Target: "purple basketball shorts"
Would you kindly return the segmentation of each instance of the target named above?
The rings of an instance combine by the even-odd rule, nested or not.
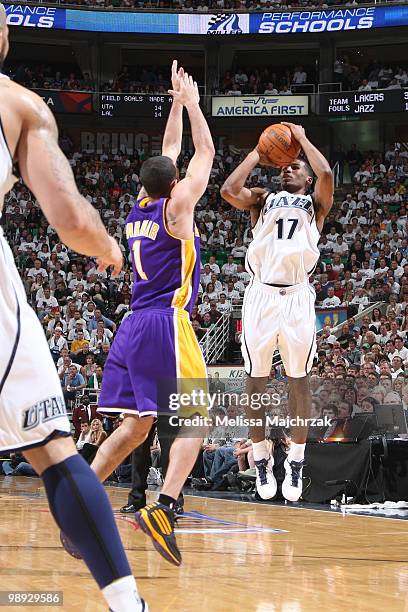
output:
[[[121,324],[109,353],[105,366],[98,411],[102,413],[128,413],[143,416],[154,416],[169,409],[169,394],[180,390],[180,380],[185,390],[191,387],[196,388],[197,384],[190,381],[201,381],[198,386],[202,386],[207,377],[205,363],[195,334],[186,310],[170,309],[152,309],[134,312]]]

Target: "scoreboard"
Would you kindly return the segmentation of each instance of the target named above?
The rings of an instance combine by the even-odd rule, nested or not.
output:
[[[373,114],[396,113],[408,112],[408,89],[401,89],[345,92],[324,93],[318,94],[319,108],[314,111],[326,116],[368,116]],[[161,94],[140,94],[107,92],[98,94],[99,116],[106,118],[148,118],[167,119],[169,114],[173,99],[171,95]],[[213,98],[213,105],[217,101],[221,98]],[[230,102],[236,98],[227,98]]]
[[[170,95],[152,94],[135,94],[113,93],[101,93],[99,96],[99,110],[100,116],[105,118],[126,117],[157,118],[159,119],[168,117],[173,99]]]
[[[393,113],[408,112],[408,89],[396,89],[394,90],[377,90],[369,91],[339,92],[319,95],[320,101],[320,114],[325,115],[368,115],[376,113]]]

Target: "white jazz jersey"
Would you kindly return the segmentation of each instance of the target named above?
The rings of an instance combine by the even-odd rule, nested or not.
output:
[[[253,377],[265,377],[270,374],[274,352],[278,350],[288,376],[294,378],[305,377],[310,371],[316,351],[315,310],[315,292],[308,280],[316,265],[320,255],[317,245],[319,238],[312,197],[308,195],[297,195],[282,191],[269,194],[253,232],[253,239],[247,251],[246,264],[251,280],[245,292],[243,307],[243,330],[241,345],[247,374]]]
[[[252,231],[253,239],[248,249],[246,259],[246,266],[249,273],[253,275],[255,279],[268,284],[293,285],[304,282],[313,271],[318,261],[320,253],[317,247],[319,236],[319,232],[316,225],[313,198],[309,195],[292,194],[286,191],[276,192],[268,195],[258,220]]]
[[[0,414],[0,450],[25,449],[39,446],[55,435],[70,435],[70,425],[66,412],[61,386],[42,328],[34,312],[27,302],[24,288],[15,265],[11,250],[4,237],[2,228],[0,227]],[[11,187],[13,183],[11,158],[0,118],[0,213],[3,206],[4,195]]]

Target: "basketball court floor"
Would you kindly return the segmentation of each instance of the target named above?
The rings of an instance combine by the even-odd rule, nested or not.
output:
[[[399,519],[354,515],[273,504],[260,504],[205,497],[187,496],[185,507],[188,515],[179,521],[178,542],[183,554],[183,565],[179,568],[171,566],[156,553],[150,541],[138,530],[131,516],[116,515],[122,537],[141,593],[148,600],[151,612],[224,612],[239,611],[263,612],[342,611],[348,608],[354,612],[377,611],[408,612],[408,525],[402,512]],[[63,591],[64,606],[37,607],[43,610],[59,610],[97,612],[107,609],[84,564],[68,556],[60,545],[58,532],[49,513],[43,488],[39,479],[23,477],[0,477],[1,515],[0,591]],[[108,487],[108,493],[116,510],[127,502],[127,489]],[[4,609],[24,610],[28,607],[8,606]]]

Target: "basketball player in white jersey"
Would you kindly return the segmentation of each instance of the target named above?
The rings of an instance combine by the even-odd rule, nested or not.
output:
[[[303,127],[285,122],[303,149],[308,161],[298,159],[281,169],[281,191],[272,194],[261,188],[247,189],[245,181],[258,163],[269,163],[260,156],[257,149],[251,152],[226,181],[221,190],[222,197],[236,208],[250,211],[253,239],[247,251],[246,268],[252,277],[244,295],[242,349],[247,376],[246,391],[250,396],[264,392],[271,366],[274,352],[278,348],[284,364],[289,383],[289,416],[305,420],[300,425],[292,428],[291,443],[285,466],[286,473],[281,492],[287,500],[297,501],[302,493],[302,472],[308,427],[306,420],[310,417],[311,397],[308,375],[311,369],[316,350],[315,327],[315,292],[308,279],[319,259],[318,240],[326,217],[332,207],[334,187],[331,169],[326,159],[307,138]],[[257,491],[262,499],[271,499],[276,495],[277,484],[273,474],[273,460],[265,436],[265,408],[258,410],[248,408],[249,418],[263,418],[263,426],[250,428],[257,474]],[[317,177],[312,194],[313,175]]]
[[[41,325],[29,305],[9,247],[0,229],[0,450],[20,449],[43,480],[51,512],[62,533],[62,540],[68,538],[80,553],[99,586],[110,610],[117,612],[130,612],[148,610],[140,596],[123,548],[108,498],[95,474],[77,452],[72,438],[60,383]],[[37,95],[12,82],[0,72],[0,214],[5,196],[15,181],[12,172],[14,162],[18,162],[22,177],[37,199],[46,217],[64,243],[76,252],[97,257],[101,271],[112,265],[117,275],[122,267],[122,256],[118,245],[107,233],[96,210],[78,192],[69,163],[58,146],[57,128],[51,112]],[[0,71],[9,47],[5,8],[0,3]]]

